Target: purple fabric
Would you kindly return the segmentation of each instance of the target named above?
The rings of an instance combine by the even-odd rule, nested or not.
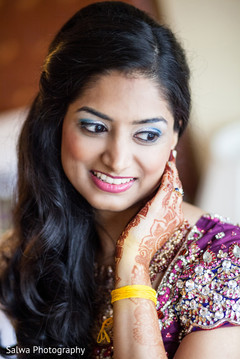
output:
[[[240,227],[228,223],[220,217],[202,216],[193,228],[174,259],[169,266],[157,291],[158,299],[157,310],[164,343],[168,358],[172,359],[183,337],[189,333],[196,330],[213,329],[223,325],[240,325]]]

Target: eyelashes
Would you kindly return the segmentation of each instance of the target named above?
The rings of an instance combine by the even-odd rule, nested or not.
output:
[[[96,121],[85,119],[79,120],[80,126],[83,130],[89,131],[87,132],[94,134],[106,132],[108,131],[108,129],[104,123]]]
[[[106,124],[100,121],[93,120],[87,119],[82,119],[80,120],[79,121],[79,125],[83,132],[84,132],[89,135],[97,136],[101,135],[101,134],[109,131],[109,130]],[[162,135],[162,133],[160,129],[156,128],[144,128],[134,133],[133,138],[138,142],[142,144],[151,144],[157,142],[158,140]]]
[[[140,131],[135,134],[134,133],[134,138],[135,138],[140,141],[148,143],[153,143],[157,141],[160,137],[162,134],[162,133],[159,129],[155,128],[154,129],[150,128],[148,129],[144,129]]]

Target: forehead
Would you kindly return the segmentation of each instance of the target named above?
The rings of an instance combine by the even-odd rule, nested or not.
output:
[[[114,71],[109,74],[99,76],[90,83],[80,96],[76,99],[72,105],[75,107],[79,107],[88,105],[108,115],[113,118],[118,118],[122,114],[127,119],[131,120],[145,118],[160,115],[167,117],[172,116],[168,103],[165,99],[158,83],[152,79],[137,74],[133,75],[128,75],[115,71]]]

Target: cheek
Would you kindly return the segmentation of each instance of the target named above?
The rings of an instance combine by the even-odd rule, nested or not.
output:
[[[170,150],[158,151],[160,150],[152,152],[145,159],[145,161],[142,161],[142,168],[144,172],[145,176],[151,176],[152,180],[153,179],[159,180],[162,175],[164,171],[165,167],[170,155]]]
[[[86,151],[86,145],[85,145],[83,140],[79,138],[79,135],[72,133],[64,132],[62,138],[62,145],[61,149],[62,155],[62,160],[84,161],[87,160],[91,153],[90,151]]]

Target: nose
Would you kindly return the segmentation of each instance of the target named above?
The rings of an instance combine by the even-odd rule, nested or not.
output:
[[[130,140],[124,139],[122,135],[122,137],[117,137],[117,139],[114,135],[114,137],[110,139],[107,143],[103,153],[102,154],[102,161],[105,166],[113,173],[118,175],[123,174],[125,170],[129,168],[131,165],[133,155],[132,152]]]

